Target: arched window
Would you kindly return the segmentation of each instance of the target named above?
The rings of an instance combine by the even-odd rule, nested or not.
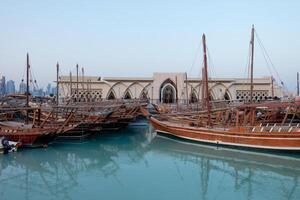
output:
[[[224,95],[224,100],[229,101],[230,99],[230,97],[227,91]]]
[[[177,94],[176,96],[177,91],[176,87],[174,83],[171,79],[166,79],[162,84],[160,88],[160,102],[165,103],[175,103],[177,100]]]
[[[176,101],[176,91],[173,85],[169,84],[167,84],[162,88],[161,95],[161,101],[164,103],[175,103]]]
[[[131,95],[130,95],[129,91],[127,91],[124,96],[124,99],[132,99]]]
[[[110,100],[116,99],[115,95],[114,95],[113,91],[110,91],[109,95],[108,95],[107,99]]]
[[[195,93],[196,92],[192,92],[190,99],[190,103],[197,103],[198,101],[198,99]]]
[[[140,96],[140,99],[144,100],[148,99],[147,95],[145,91],[144,90]]]

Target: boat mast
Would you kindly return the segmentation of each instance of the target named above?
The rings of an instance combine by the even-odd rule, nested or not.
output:
[[[203,66],[201,70],[202,70],[202,89],[201,100],[202,106],[201,104],[203,110],[206,106],[205,101],[205,71]]]
[[[187,79],[187,73],[185,73],[186,78],[185,76],[186,80],[186,96],[187,100],[186,98],[187,104],[187,108],[189,104],[189,100],[188,89],[188,79],[187,81],[188,77]]]
[[[272,94],[272,99],[274,99],[274,80],[273,76],[271,76],[271,80]]]
[[[83,67],[81,68],[82,74],[82,89],[84,92],[84,68]]]
[[[57,62],[56,66],[57,70],[57,74],[56,81],[57,81],[56,88],[56,103],[58,107],[59,101],[58,103],[59,99],[59,63]]]
[[[299,83],[299,72],[297,72],[297,96],[299,96],[300,95],[299,86],[300,88]]]
[[[90,85],[91,79],[87,79],[87,101],[90,102]]]
[[[72,92],[73,94],[72,87],[72,72],[70,70],[70,96],[72,99]]]
[[[205,80],[205,99],[207,110],[208,121],[207,125],[210,126],[211,126],[211,110],[209,97],[210,95],[209,96],[208,81],[208,75],[207,62],[206,45],[206,41],[205,34],[202,35],[203,51],[204,64]]]
[[[79,96],[79,90],[78,86],[79,82],[79,70],[78,72],[79,68],[78,64],[76,64],[77,80],[76,78],[76,101],[78,96]]]
[[[29,104],[29,70],[30,66],[29,61],[29,55],[27,52],[27,58],[26,73],[26,109],[27,107],[26,114],[26,124],[28,124],[29,120],[29,114],[28,110]]]
[[[250,66],[250,103],[254,102],[253,101],[253,71],[254,55],[254,34],[255,28],[254,30],[254,25],[252,25],[251,35],[251,39],[250,43],[251,47],[251,58],[250,63],[251,61]]]

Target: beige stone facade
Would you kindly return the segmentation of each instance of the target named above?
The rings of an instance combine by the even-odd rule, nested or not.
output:
[[[145,78],[131,77],[100,77],[96,76],[82,77],[78,77],[78,85],[77,82],[77,77],[61,76],[59,80],[59,92],[61,101],[68,99],[71,95],[79,101],[99,101],[103,99],[150,99],[157,102],[172,103],[179,101],[186,101],[187,98],[191,103],[201,99],[202,91],[202,81],[198,78],[188,78],[185,73],[154,73],[152,77]],[[249,100],[250,92],[250,83],[249,79],[235,78],[217,78],[209,80],[209,87],[212,100]],[[273,85],[271,77],[254,78],[254,100],[259,100],[264,99],[273,95],[277,97],[283,97],[282,89],[274,81]]]

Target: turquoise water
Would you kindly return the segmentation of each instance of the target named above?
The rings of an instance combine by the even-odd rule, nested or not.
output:
[[[276,200],[291,199],[300,200],[300,158],[253,153],[201,145],[192,145],[159,136],[152,132],[151,127],[144,127],[131,127],[114,134],[108,134],[95,137],[90,140],[82,142],[62,144],[55,144],[46,149],[28,149],[0,157],[0,199],[26,199],[30,200],[41,199],[148,199],[154,200],[161,199],[179,200],[198,199],[269,199]]]

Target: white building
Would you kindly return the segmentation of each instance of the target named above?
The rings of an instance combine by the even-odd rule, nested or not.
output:
[[[157,102],[170,103],[176,102],[176,100],[181,101],[188,99],[192,102],[198,101],[202,95],[202,88],[203,84],[200,78],[188,78],[185,73],[154,73],[152,77],[141,78],[139,77],[102,77],[98,76],[78,77],[78,85],[76,76],[71,77],[71,82],[69,76],[61,76],[59,79],[59,91],[60,99],[63,100],[70,97],[71,95],[79,101],[99,101],[102,99],[142,99],[150,99]],[[209,88],[212,100],[244,100],[250,100],[250,80],[241,78],[217,78],[209,80]],[[254,78],[253,100],[258,100],[265,99],[272,96],[277,97],[283,97],[282,89],[274,81],[274,84],[271,77],[263,77],[261,78]]]

